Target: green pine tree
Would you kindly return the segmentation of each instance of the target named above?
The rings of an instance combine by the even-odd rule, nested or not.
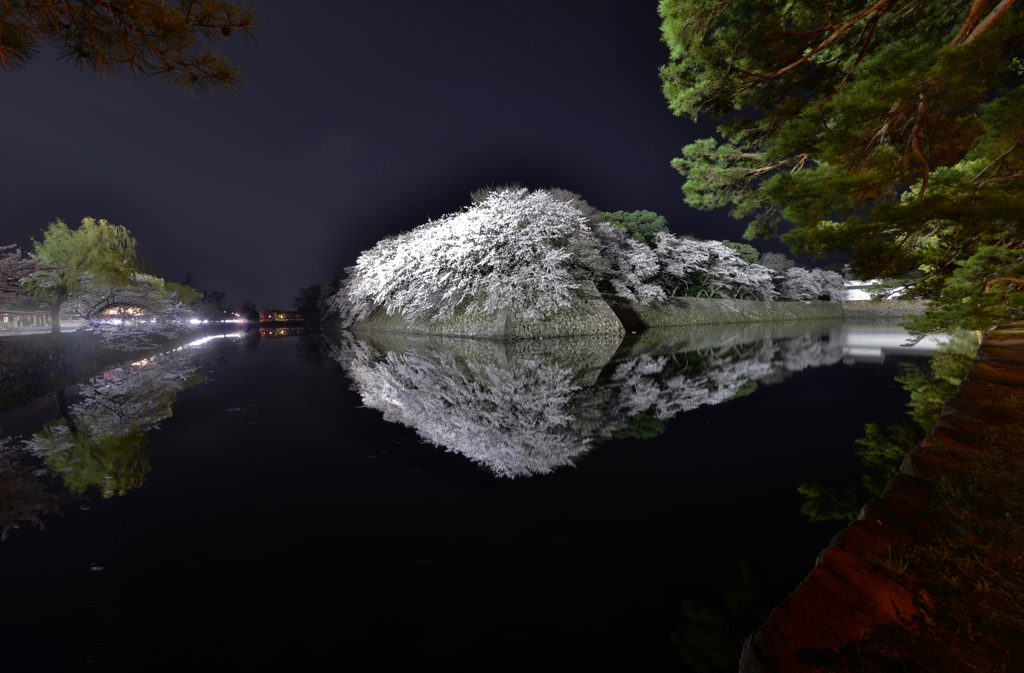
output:
[[[1024,147],[1024,9],[1010,0],[660,0],[663,37],[670,49],[670,62],[661,69],[664,92],[674,113],[696,119],[703,114],[725,119],[718,128],[722,139],[708,138],[689,144],[673,165],[687,178],[683,188],[687,203],[702,209],[730,206],[735,217],[750,220],[746,238],[779,234],[798,253],[819,256],[831,250],[850,254],[852,270],[863,278],[903,276],[910,285],[909,296],[933,300],[932,309],[909,326],[920,333],[958,326],[984,330],[999,321],[1024,317]]]
[[[631,237],[639,243],[645,243],[653,247],[655,235],[660,232],[669,233],[666,219],[656,213],[649,211],[641,210],[632,212],[622,211],[603,213],[604,219],[615,227],[628,231]]]
[[[73,0],[4,0],[0,5],[0,68],[10,71],[24,66],[39,55],[43,47],[55,47],[58,57],[76,67],[104,76],[126,71],[133,76],[160,76],[195,95],[213,87],[232,91],[244,81],[236,67],[209,46],[238,32],[249,43],[261,26],[256,10],[229,0]]]

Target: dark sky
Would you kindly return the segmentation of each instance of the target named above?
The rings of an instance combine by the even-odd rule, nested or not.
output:
[[[248,80],[236,96],[217,92],[195,99],[158,79],[98,78],[45,56],[22,71],[1,74],[0,243],[26,243],[56,217],[73,224],[88,215],[129,227],[160,276],[177,282],[190,270],[201,288],[223,290],[233,302],[251,298],[261,307],[289,307],[299,287],[326,281],[382,236],[415,226],[468,204],[471,189],[515,180],[531,188],[557,186],[577,191],[601,210],[653,210],[667,217],[673,232],[737,241],[745,226],[721,213],[701,213],[683,204],[680,177],[668,164],[684,144],[709,134],[714,126],[672,117],[661,94],[657,68],[668,58],[660,37],[656,0],[460,0],[312,3],[255,1],[266,21],[260,44],[250,48],[234,37],[223,47]]]

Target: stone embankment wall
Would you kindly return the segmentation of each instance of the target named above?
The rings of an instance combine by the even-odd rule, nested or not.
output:
[[[356,322],[351,329],[357,333],[371,333],[376,332],[467,337],[505,341],[514,341],[566,336],[582,336],[602,334],[623,334],[624,330],[617,317],[597,291],[592,282],[574,292],[572,306],[541,319],[529,319],[511,310],[486,313],[467,314],[464,308],[460,308],[453,317],[433,321],[429,316],[409,322],[399,313],[389,315],[380,307],[365,320]]]
[[[958,672],[1018,670],[1024,658],[1024,616],[1019,608],[1024,601],[1024,578],[1021,571],[1024,541],[1024,322],[1000,326],[986,337],[971,372],[943,408],[939,420],[922,443],[909,452],[898,474],[889,481],[881,497],[869,501],[857,520],[842,530],[819,556],[809,575],[771,614],[769,620],[746,640],[739,668],[742,673],[836,673],[904,670]]]
[[[765,302],[749,300],[695,298],[689,297],[676,297],[647,306],[633,304],[634,309],[647,327],[660,327],[682,325],[784,321],[801,320],[840,319],[844,317],[842,304],[827,302]]]
[[[615,356],[617,361],[625,361],[644,354],[655,356],[749,344],[770,339],[778,340],[805,337],[828,341],[840,341],[845,327],[841,320],[817,320],[789,321],[782,323],[763,322],[708,324],[650,328],[633,335],[627,335]]]
[[[510,342],[552,337],[633,333],[649,328],[715,324],[823,320],[840,320],[845,318],[893,320],[923,312],[926,306],[923,302],[883,301],[848,302],[844,304],[828,302],[766,302],[746,300],[675,297],[646,306],[612,295],[600,295],[593,284],[589,284],[575,293],[572,306],[542,319],[530,319],[510,311],[468,314],[462,307],[450,318],[434,320],[429,316],[409,322],[399,313],[389,315],[380,307],[366,319],[353,324],[352,331],[359,333],[391,333],[467,337]]]
[[[927,308],[929,302],[922,300],[869,300],[844,302],[844,313],[847,318],[852,318],[868,320],[874,319],[885,320],[902,320],[908,316],[923,314]]]

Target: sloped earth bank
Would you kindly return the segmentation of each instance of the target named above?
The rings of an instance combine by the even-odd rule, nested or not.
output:
[[[747,639],[740,664],[741,673],[782,672],[786,673],[903,671],[986,672],[1020,671],[1024,657],[1024,361],[1024,321],[1001,326],[987,335],[972,369],[925,440],[909,453],[898,474],[890,480],[882,496],[867,503],[857,520],[838,533],[804,582],[774,610],[766,624]]]

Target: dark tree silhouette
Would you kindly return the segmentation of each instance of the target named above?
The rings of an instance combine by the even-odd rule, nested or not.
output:
[[[293,301],[293,306],[295,310],[301,314],[306,322],[313,325],[319,325],[320,321],[320,307],[321,297],[323,293],[323,286],[319,284],[314,284],[300,290],[298,294]]]
[[[248,300],[243,301],[240,307],[239,312],[241,317],[249,321],[258,322],[259,320],[259,312],[253,301],[246,299]]]
[[[214,88],[232,91],[244,81],[236,67],[208,45],[225,39],[238,31],[249,44],[261,26],[257,10],[227,0],[28,0],[3,0],[0,5],[0,67],[9,71],[23,67],[36,57],[44,45],[56,48],[60,58],[75,67],[104,75],[126,72],[131,76],[159,76],[195,95]]]

